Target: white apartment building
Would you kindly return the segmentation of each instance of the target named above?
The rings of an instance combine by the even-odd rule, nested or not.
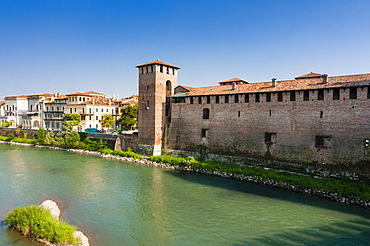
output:
[[[67,95],[68,99],[67,108],[66,114],[80,114],[80,130],[84,131],[88,128],[95,128],[99,130],[103,130],[102,121],[103,115],[114,115],[117,109],[111,99],[102,94],[93,91],[85,92],[84,93],[80,92]]]

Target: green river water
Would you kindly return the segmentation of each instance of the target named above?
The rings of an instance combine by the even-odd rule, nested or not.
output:
[[[107,159],[96,156],[29,147],[0,144],[0,219],[3,225],[8,212],[17,207],[40,203],[47,198],[55,200],[62,209],[62,218],[85,232],[94,246],[148,245],[329,245],[370,245],[370,210],[336,203],[327,200],[254,184],[198,174],[188,173]],[[17,232],[2,226],[0,230],[0,246],[13,245],[34,246],[39,244],[23,237]]]

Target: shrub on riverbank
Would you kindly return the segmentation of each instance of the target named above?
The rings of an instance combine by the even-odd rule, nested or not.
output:
[[[76,230],[76,228],[63,221],[57,219],[52,216],[51,212],[45,209],[35,205],[30,206],[17,208],[8,214],[6,222],[9,226],[13,227],[18,230],[24,235],[28,235],[32,237],[38,238],[56,244],[71,244],[76,245],[78,244],[77,240],[73,235]]]

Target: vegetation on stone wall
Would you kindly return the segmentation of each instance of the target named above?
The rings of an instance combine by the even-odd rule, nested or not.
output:
[[[49,242],[56,244],[71,245],[69,244],[78,245],[77,239],[73,235],[76,230],[76,228],[61,220],[57,220],[56,218],[52,216],[51,212],[45,209],[35,205],[30,206],[17,208],[8,214],[6,222],[9,226],[13,227],[18,230],[24,235],[28,235],[32,237],[42,239]]]

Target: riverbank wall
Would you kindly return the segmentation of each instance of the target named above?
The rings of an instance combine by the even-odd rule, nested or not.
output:
[[[187,167],[172,166],[172,165],[165,163],[158,163],[145,159],[137,159],[126,157],[115,156],[110,154],[103,154],[98,152],[76,149],[66,149],[58,147],[45,146],[22,143],[0,141],[0,143],[24,146],[43,148],[56,150],[60,150],[72,152],[81,154],[85,154],[94,155],[102,157],[121,161],[153,166],[169,169],[173,169],[181,171],[198,173],[232,179],[255,183],[287,190],[294,192],[301,193],[308,195],[315,196],[327,199],[344,204],[354,205],[370,209],[370,201],[366,201],[361,199],[357,197],[345,197],[341,196],[336,193],[327,192],[319,190],[304,188],[287,183],[283,182],[278,182],[274,180],[266,178],[262,178],[258,176],[248,176],[236,174],[200,169],[195,169]]]

